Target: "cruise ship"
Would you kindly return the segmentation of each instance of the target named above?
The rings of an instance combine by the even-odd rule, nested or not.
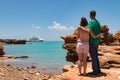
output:
[[[38,37],[33,36],[31,39],[30,37],[28,41],[33,42],[40,42],[44,41],[44,38]]]

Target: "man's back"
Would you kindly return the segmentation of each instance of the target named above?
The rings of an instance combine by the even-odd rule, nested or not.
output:
[[[88,28],[91,29],[92,29],[92,30],[96,36],[97,35],[100,33],[100,24],[96,19],[92,19],[88,24]],[[89,41],[91,43],[99,43],[100,42],[100,38],[93,38],[91,35]]]

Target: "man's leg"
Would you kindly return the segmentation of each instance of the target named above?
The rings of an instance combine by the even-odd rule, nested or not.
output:
[[[98,44],[90,44],[90,50],[89,50],[91,58],[92,58],[92,64],[93,74],[97,74],[100,73],[100,65],[98,55]]]

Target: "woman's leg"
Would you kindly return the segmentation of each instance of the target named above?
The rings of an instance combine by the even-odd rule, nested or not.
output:
[[[76,51],[78,54],[78,63],[77,61],[78,65],[79,75],[83,74],[82,73],[81,71],[82,69],[82,64],[83,58],[82,60],[83,55],[81,54],[83,53],[82,50],[83,52],[82,43],[77,43]]]
[[[87,65],[87,57],[88,53],[84,53],[83,56],[83,74],[86,75]]]
[[[82,74],[81,69],[82,71],[82,53],[79,53],[78,56],[78,68],[80,75]]]

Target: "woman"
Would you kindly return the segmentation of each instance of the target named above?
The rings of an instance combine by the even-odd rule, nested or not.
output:
[[[78,53],[78,60],[77,64],[78,62],[79,75],[82,75],[82,71],[81,73],[82,67],[82,63],[83,65],[83,75],[85,76],[86,75],[87,63],[87,56],[89,52],[89,29],[87,28],[88,22],[86,18],[84,17],[82,17],[80,22],[80,26],[78,27],[77,40],[76,52]],[[90,33],[93,38],[97,38],[101,36],[99,35],[96,36],[94,33]],[[86,30],[83,30],[84,29]]]

